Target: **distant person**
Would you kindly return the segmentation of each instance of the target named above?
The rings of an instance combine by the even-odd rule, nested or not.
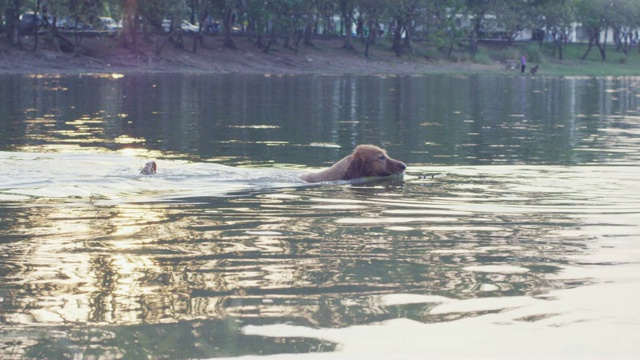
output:
[[[535,75],[538,71],[539,66],[537,65],[535,66],[530,69],[530,73],[533,75]]]
[[[526,59],[525,55],[522,55],[521,60],[521,73],[525,74],[526,64]]]

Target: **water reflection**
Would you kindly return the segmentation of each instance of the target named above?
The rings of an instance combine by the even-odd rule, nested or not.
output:
[[[402,319],[460,330],[471,322],[486,330],[502,321],[561,327],[567,322],[580,326],[592,318],[545,295],[606,283],[622,287],[636,271],[640,196],[635,190],[638,174],[638,108],[635,78],[453,77],[278,77],[181,77],[127,76],[120,78],[5,78],[0,87],[7,100],[0,108],[2,148],[0,186],[0,356],[43,358],[85,356],[112,358],[185,358],[334,351],[341,339],[311,329],[342,329],[346,339],[363,327],[374,332],[382,321],[406,337],[416,328]],[[379,143],[410,166],[404,180],[332,186],[306,186],[296,177],[302,166],[324,166],[344,156],[353,143]],[[159,176],[138,177],[139,167],[151,156],[159,161]],[[262,325],[295,324],[297,333],[260,331]],[[592,312],[598,324],[613,325],[606,312]],[[528,338],[537,334],[517,326]],[[637,321],[637,314],[627,313],[630,322]],[[516,307],[518,316],[505,318]],[[603,341],[613,336],[598,333]]]
[[[458,298],[489,290],[510,295],[529,295],[545,291],[555,285],[543,276],[557,271],[566,262],[552,254],[567,255],[585,250],[584,235],[554,235],[555,229],[579,228],[580,222],[555,204],[560,200],[581,201],[566,192],[543,196],[530,192],[539,175],[515,170],[516,182],[500,168],[489,176],[453,174],[424,187],[414,184],[397,187],[344,187],[295,190],[227,198],[209,198],[197,204],[122,204],[94,203],[40,206],[29,212],[20,207],[2,207],[9,218],[22,219],[6,229],[7,238],[19,240],[24,233],[32,239],[25,248],[8,246],[4,258],[15,264],[39,264],[34,268],[14,268],[11,278],[18,279],[13,300],[23,299],[39,310],[28,323],[74,322],[128,323],[224,316],[245,317],[257,310],[263,318],[262,301],[267,297],[271,315],[277,318],[290,316],[292,303],[310,309],[292,313],[307,314],[308,323],[325,326],[345,325],[344,320],[321,316],[316,304],[297,304],[299,297],[358,297],[401,291],[426,291]],[[224,302],[229,299],[260,299],[253,306],[239,301],[237,307]],[[552,180],[546,168],[546,182],[555,183],[565,175],[560,170]],[[6,321],[21,323],[15,316],[19,313],[6,317]],[[486,267],[494,264],[504,266],[501,271]],[[7,308],[23,308],[19,302]]]
[[[256,354],[270,347],[275,352],[332,350],[336,344],[315,339],[283,339],[284,343],[239,334],[239,328],[248,324],[288,323],[316,327],[339,327],[368,324],[401,317],[429,323],[448,321],[498,312],[503,308],[499,303],[466,311],[431,311],[433,303],[405,306],[382,305],[378,296],[404,293],[429,294],[455,299],[483,297],[528,297],[591,282],[588,278],[556,278],[565,267],[576,265],[570,258],[588,251],[592,231],[582,229],[591,217],[599,218],[604,214],[637,218],[639,197],[624,197],[624,189],[633,182],[633,169],[472,167],[445,169],[449,175],[431,180],[416,180],[393,186],[366,186],[291,188],[273,192],[206,198],[179,203],[119,203],[88,199],[38,200],[30,211],[17,203],[2,204],[3,217],[16,220],[4,224],[2,248],[3,278],[3,322],[15,330],[2,330],[10,338],[22,338],[19,334],[36,326],[65,326],[63,340],[72,342],[70,348],[47,334],[26,352],[44,349],[49,355],[58,350],[86,352],[87,336],[103,355],[114,351],[127,357],[135,351],[129,337],[150,342],[158,334],[180,338],[192,345],[179,351],[162,347],[146,351],[179,356],[208,356]],[[595,177],[605,169],[613,183]],[[587,187],[593,199],[581,195]],[[205,342],[211,347],[203,350],[198,347]]]
[[[247,324],[289,323],[317,327],[338,327],[366,324],[402,317],[430,323],[500,312],[501,306],[460,311],[431,311],[433,303],[404,306],[378,304],[380,295],[403,293],[429,294],[457,299],[491,296],[527,297],[590,282],[586,279],[564,279],[552,277],[573,262],[568,258],[587,250],[591,232],[581,230],[590,214],[621,214],[627,206],[616,199],[625,181],[631,184],[633,174],[611,169],[616,183],[589,193],[612,201],[595,206],[569,185],[578,179],[593,178],[601,169],[473,167],[444,169],[449,175],[436,180],[409,182],[394,186],[295,188],[246,196],[211,198],[195,203],[110,205],[106,202],[59,204],[48,202],[29,212],[17,204],[5,204],[2,211],[17,222],[6,224],[2,255],[4,285],[3,322],[24,331],[35,325],[64,326],[64,338],[74,345],[64,351],[86,351],[88,336],[104,355],[120,351],[128,357],[136,343],[127,343],[130,336],[146,342],[161,334],[193,345],[177,350],[162,346],[153,350],[155,355],[200,356],[251,354],[279,344],[238,334],[240,327]],[[290,339],[272,352],[333,350],[334,344],[313,339]],[[60,343],[49,335],[36,346],[53,355]],[[213,346],[200,354],[199,344]]]
[[[519,163],[564,164],[601,163],[607,162],[632,163],[638,160],[637,150],[631,147],[638,108],[637,78],[608,78],[500,77],[478,76],[378,77],[288,76],[265,79],[259,76],[163,76],[29,78],[4,76],[0,89],[3,100],[1,108],[3,149],[43,149],[62,144],[114,149],[137,147],[161,151],[166,156],[225,159],[228,164],[266,164],[283,159],[290,163],[320,166],[337,153],[332,147],[322,147],[304,155],[297,149],[301,144],[335,144],[349,148],[359,143],[376,142],[409,163],[466,164],[515,164]]]

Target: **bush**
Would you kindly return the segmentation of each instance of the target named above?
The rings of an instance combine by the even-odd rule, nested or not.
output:
[[[483,64],[490,64],[494,63],[494,62],[489,55],[483,52],[477,52],[474,56],[474,62],[480,63]]]
[[[491,64],[495,62],[494,61],[489,54],[490,50],[486,48],[482,47],[479,47],[477,52],[474,54],[472,56],[473,61],[477,63],[487,64]]]
[[[532,43],[530,44],[529,44],[525,47],[524,52],[528,62],[531,62],[540,63],[544,62],[544,56],[541,49],[540,48],[537,44],[533,43]]]
[[[440,57],[442,57],[438,52],[436,49],[429,47],[426,48],[425,47],[421,53],[421,54],[425,59],[430,60],[436,59]]]
[[[467,62],[471,59],[469,59],[469,54],[466,52],[454,52],[451,54],[450,61],[453,62],[457,63],[460,62]]]
[[[508,60],[512,60],[519,61],[521,51],[515,48],[511,47],[507,48],[503,50],[498,52],[497,51],[494,57],[497,60],[504,63]]]

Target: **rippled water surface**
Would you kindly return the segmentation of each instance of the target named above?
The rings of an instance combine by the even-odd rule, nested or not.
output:
[[[393,77],[93,76],[74,77],[0,77],[0,339],[0,358],[176,359],[275,355],[279,358],[635,358],[640,357],[640,187],[640,105],[639,78],[567,78],[470,76]],[[305,184],[297,175],[333,164],[359,143],[376,143],[409,166],[405,176],[351,183]],[[148,158],[158,161],[158,175],[148,177],[137,174]]]

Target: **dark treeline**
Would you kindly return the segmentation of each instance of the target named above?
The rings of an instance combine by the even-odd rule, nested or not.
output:
[[[84,28],[75,26],[75,41],[58,35],[60,18],[75,24],[93,24],[101,16],[111,17],[122,25],[117,33],[123,46],[136,52],[142,39],[155,41],[157,53],[167,41],[174,41],[184,30],[181,26],[184,21],[197,25],[192,47],[194,53],[206,33],[216,33],[223,37],[225,46],[233,48],[237,34],[242,34],[267,51],[277,40],[286,47],[313,46],[314,39],[320,36],[339,36],[344,38],[344,48],[353,48],[354,38],[363,42],[367,55],[370,46],[383,36],[397,56],[414,51],[414,39],[449,55],[454,47],[463,46],[474,53],[481,39],[499,39],[511,45],[526,29],[531,40],[552,42],[562,59],[562,47],[577,30],[587,44],[587,54],[595,45],[605,58],[606,39],[613,39],[618,50],[626,53],[638,42],[640,23],[640,1],[636,0],[0,0],[0,9],[3,15],[3,30],[13,46],[21,46],[21,35],[28,31],[36,37],[36,48],[39,34],[46,33],[66,39],[67,48],[77,48],[81,40],[77,35]],[[43,20],[34,21],[32,29],[25,28],[20,16],[28,12]]]

